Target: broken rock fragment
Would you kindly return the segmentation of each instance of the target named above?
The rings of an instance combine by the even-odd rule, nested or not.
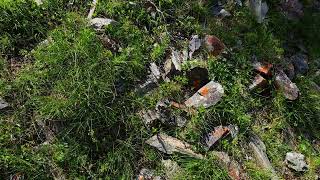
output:
[[[191,148],[191,145],[178,139],[167,135],[163,133],[158,133],[160,134],[155,135],[146,141],[146,143],[153,147],[157,148],[160,151],[167,154],[179,153],[187,155],[193,157],[201,159],[204,157],[200,154],[195,153]]]
[[[143,94],[148,92],[157,87],[159,83],[157,82],[160,81],[162,77],[160,71],[158,67],[155,63],[150,63],[150,66],[149,66],[151,73],[147,76],[147,80],[142,84],[140,84],[136,90],[138,93]]]
[[[295,152],[288,152],[286,155],[285,161],[288,167],[298,172],[303,172],[307,171],[309,167],[305,161],[305,156],[303,154]]]
[[[268,81],[262,76],[259,74],[257,74],[252,82],[253,83],[249,85],[249,90],[252,90],[258,88],[262,88],[266,86]]]
[[[214,151],[213,152],[213,153],[216,157],[221,163],[228,171],[228,173],[229,177],[233,180],[236,180],[247,179],[246,176],[246,175],[243,171],[241,167],[237,161],[231,159],[228,154],[224,152]]]
[[[217,83],[213,81],[211,81],[208,83],[196,92],[193,96],[188,99],[185,103],[187,107],[193,107],[197,108],[203,106],[206,108],[210,107],[210,106],[214,105],[221,100],[221,99],[224,94],[224,90],[221,84]]]
[[[99,31],[101,30],[106,26],[110,25],[110,24],[115,22],[114,20],[106,18],[94,18],[90,20],[90,25],[94,27],[95,29]]]
[[[0,110],[7,108],[9,105],[7,102],[0,98]]]
[[[221,40],[215,36],[211,35],[206,35],[205,38],[204,42],[207,49],[209,53],[215,56],[220,55],[223,51],[225,48],[225,46]]]
[[[181,65],[185,58],[183,57],[185,56],[183,52],[178,52],[180,51],[173,50],[171,54],[171,57],[166,60],[164,64],[164,66],[165,76],[169,76],[174,75],[181,71]]]
[[[271,173],[271,178],[274,179],[279,179],[267,156],[266,151],[266,147],[264,144],[257,135],[251,135],[249,145],[259,165],[266,170],[266,171]]]
[[[262,23],[265,18],[268,11],[268,6],[266,2],[262,2],[262,0],[249,0],[249,7],[252,12],[256,17],[258,23]]]
[[[200,49],[202,41],[201,43],[201,40],[198,35],[194,35],[189,43],[189,51],[190,49],[189,54],[189,58],[192,59],[192,57],[193,53],[199,49]]]
[[[228,125],[230,126],[218,126],[214,128],[214,130],[205,136],[205,142],[208,147],[209,148],[210,148],[218,141],[222,138],[230,134],[233,138],[237,135],[238,131],[238,127],[233,125]]]
[[[283,91],[285,97],[290,100],[296,100],[298,98],[299,94],[299,90],[295,83],[292,83],[290,79],[287,76],[282,70],[278,70],[276,73],[275,82],[276,87],[281,90]]]

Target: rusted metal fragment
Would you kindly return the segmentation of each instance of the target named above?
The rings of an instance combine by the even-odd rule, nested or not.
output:
[[[206,108],[207,108],[214,105],[221,100],[221,99],[224,94],[224,90],[221,84],[217,83],[213,81],[210,81],[210,82],[197,91],[196,93],[185,102],[185,105],[188,107],[193,107],[197,108],[202,106]]]
[[[299,90],[295,83],[291,82],[291,81],[287,76],[282,70],[278,70],[276,73],[275,82],[276,87],[281,90],[283,91],[285,97],[290,100],[296,100],[298,98],[299,94]]]
[[[191,148],[191,145],[178,139],[167,135],[163,133],[158,133],[160,134],[155,135],[146,141],[147,144],[156,148],[160,151],[167,154],[179,153],[183,154],[196,158],[202,159],[204,157],[200,154],[198,154],[194,152]]]

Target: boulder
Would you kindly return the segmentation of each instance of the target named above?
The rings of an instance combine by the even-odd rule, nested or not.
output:
[[[224,90],[221,84],[217,83],[213,81],[211,81],[208,83],[200,89],[191,97],[186,101],[185,100],[185,105],[188,107],[193,107],[197,108],[202,106],[206,108],[207,108],[214,105],[221,100],[221,99],[224,94]]]

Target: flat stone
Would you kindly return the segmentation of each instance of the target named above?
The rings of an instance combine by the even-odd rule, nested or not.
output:
[[[260,166],[266,171],[271,173],[271,178],[277,180],[275,179],[279,179],[267,156],[266,151],[266,147],[264,144],[257,135],[252,135],[250,138],[249,146],[251,149],[255,158]]]
[[[136,92],[143,94],[148,92],[152,90],[157,87],[158,87],[159,83],[162,79],[162,78],[159,67],[154,63],[150,63],[149,67],[150,69],[150,73],[147,77],[147,80],[143,83],[138,85],[138,89],[137,87]]]
[[[203,106],[206,108],[207,108],[214,105],[221,100],[221,99],[224,94],[224,90],[222,86],[220,84],[213,81],[210,81],[210,82],[197,91],[196,93],[185,102],[185,105],[188,107],[193,107],[197,108]]]
[[[297,54],[291,57],[291,62],[293,63],[296,75],[297,74],[304,74],[309,70],[308,61],[308,56],[303,54]]]
[[[94,18],[90,20],[90,25],[94,27],[97,30],[102,30],[103,27],[104,29],[104,27],[109,25],[114,22],[115,22],[114,20],[106,18]]]
[[[178,139],[167,135],[163,133],[158,133],[160,134],[155,135],[146,141],[146,143],[153,147],[157,148],[158,150],[162,152],[170,155],[174,153],[179,153],[183,154],[196,158],[202,159],[204,157],[200,154],[198,154],[193,151],[192,152],[191,145]]]
[[[285,161],[288,167],[298,172],[303,172],[307,171],[309,167],[305,161],[305,156],[303,154],[295,152],[288,152],[286,155]]]
[[[228,173],[229,177],[233,180],[236,180],[247,179],[247,176],[243,171],[241,167],[238,162],[230,158],[228,154],[224,152],[214,151],[212,152],[221,163],[228,171]]]
[[[4,109],[10,106],[9,105],[7,102],[0,98],[0,110]]]
[[[287,76],[282,70],[278,70],[276,73],[275,82],[276,87],[281,90],[283,91],[285,97],[290,100],[296,100],[298,98],[299,94],[299,90],[295,83],[292,83],[290,79]]]

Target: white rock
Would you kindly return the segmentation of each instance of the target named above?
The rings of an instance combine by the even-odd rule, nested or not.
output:
[[[98,30],[102,30],[102,28],[109,25],[114,22],[115,22],[114,20],[106,18],[94,18],[90,20],[90,25],[94,27],[94,28]]]
[[[288,167],[295,170],[295,171],[302,172],[307,171],[309,167],[305,161],[305,156],[303,154],[294,152],[288,152],[286,155],[285,162],[286,162]]]

